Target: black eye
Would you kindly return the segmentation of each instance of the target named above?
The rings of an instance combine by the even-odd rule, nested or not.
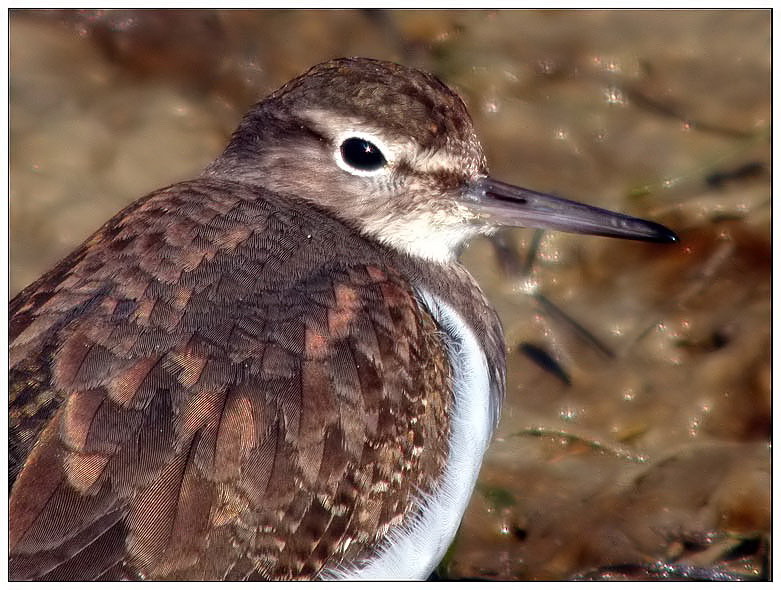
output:
[[[345,140],[341,145],[340,149],[343,160],[346,164],[360,171],[375,171],[385,166],[387,162],[379,148],[372,143],[362,138],[353,137]]]

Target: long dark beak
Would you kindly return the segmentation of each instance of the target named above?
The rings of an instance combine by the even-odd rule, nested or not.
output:
[[[674,242],[679,239],[674,232],[660,224],[542,193],[518,187],[484,176],[471,184],[464,195],[464,203],[491,224],[499,226],[512,226],[529,228],[554,229],[561,231],[657,242]]]

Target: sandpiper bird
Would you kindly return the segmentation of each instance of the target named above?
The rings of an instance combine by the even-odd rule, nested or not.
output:
[[[10,573],[12,580],[424,578],[435,568],[456,533],[497,420],[504,392],[505,358],[502,331],[497,316],[456,256],[462,242],[503,225],[546,228],[660,242],[676,240],[673,233],[661,225],[515,187],[490,178],[470,117],[461,99],[432,75],[390,63],[356,57],[317,65],[250,109],[223,154],[196,179],[159,190],[133,203],[10,303]]]

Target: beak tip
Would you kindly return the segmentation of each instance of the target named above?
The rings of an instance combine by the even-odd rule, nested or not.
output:
[[[652,241],[660,243],[676,243],[680,241],[680,239],[676,233],[665,226],[660,224],[654,224],[656,232],[655,235],[650,238]]]

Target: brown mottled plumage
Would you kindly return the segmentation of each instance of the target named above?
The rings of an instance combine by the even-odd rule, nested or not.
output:
[[[304,579],[365,562],[423,509],[418,501],[437,491],[453,446],[450,419],[455,407],[454,335],[422,301],[422,292],[454,308],[489,360],[485,396],[491,428],[495,425],[504,387],[504,356],[501,328],[495,314],[452,252],[465,238],[496,226],[485,199],[518,200],[531,208],[543,196],[492,181],[462,100],[432,76],[393,64],[363,59],[342,59],[317,66],[254,107],[243,120],[226,150],[201,177],[150,194],[119,213],[69,256],[12,300],[10,310],[10,573],[11,579],[69,580],[162,579]],[[352,134],[377,141],[385,151],[381,168],[351,168],[341,142]],[[645,239],[671,239],[661,227],[614,215],[595,232]]]

